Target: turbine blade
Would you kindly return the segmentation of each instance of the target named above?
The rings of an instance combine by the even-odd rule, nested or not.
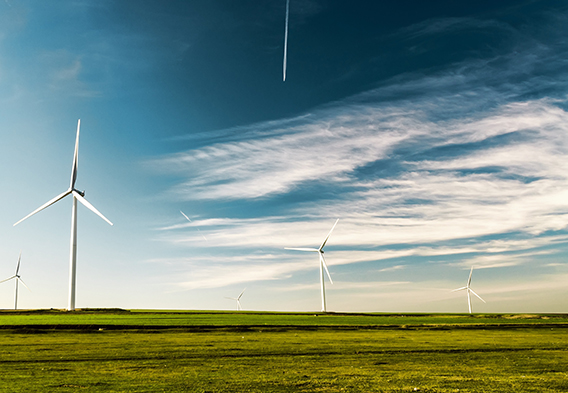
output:
[[[291,250],[304,251],[315,252],[319,252],[319,250],[318,249],[308,248],[286,248],[284,249]]]
[[[462,288],[455,289],[450,292],[454,292],[467,289],[467,287],[460,287]]]
[[[8,281],[14,278],[17,278],[17,276],[12,276],[12,277],[5,279],[1,281],[0,282],[0,283]]]
[[[17,276],[19,271],[21,258],[21,250],[19,256],[18,260],[17,267],[15,275]]]
[[[485,300],[482,299],[474,290],[470,288],[469,290],[472,292],[470,293],[472,293],[482,301],[485,303],[486,303]]]
[[[68,195],[73,191],[71,190],[67,190],[67,191],[57,196],[29,214],[14,224],[12,225],[14,226],[18,225],[20,223],[33,215],[46,208],[62,199]]]
[[[17,280],[21,283],[31,292],[31,290],[24,282],[21,278],[17,277]]]
[[[470,272],[467,285],[469,287],[471,282],[473,269],[473,267],[472,265]]]
[[[244,292],[245,292],[246,288],[244,289],[243,290],[239,295],[237,299],[237,300],[240,299]]]
[[[331,283],[332,285],[333,283],[332,279],[331,277],[326,263],[322,253],[321,252],[319,253],[320,257],[320,263],[322,263],[324,268]]]
[[[227,299],[234,300],[238,300],[236,298],[228,297],[224,297]]]
[[[72,192],[75,198],[90,210],[96,214],[112,226],[113,224],[92,205],[83,197],[76,191],[74,189]]]
[[[471,302],[470,292],[469,287],[467,291],[468,305],[470,315],[472,313],[472,309]]]
[[[80,118],[78,121],[76,137],[76,142],[75,146],[73,162],[71,178],[70,185],[70,189],[74,189],[76,180],[77,179],[78,165],[78,152],[79,140],[80,122]]]
[[[325,239],[319,248],[319,250],[322,250],[327,242],[330,236],[333,231],[339,220],[339,218],[338,218],[333,226]]]

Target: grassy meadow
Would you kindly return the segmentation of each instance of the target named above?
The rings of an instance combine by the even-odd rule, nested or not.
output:
[[[563,315],[422,315],[269,313],[241,312],[163,312],[108,310],[69,312],[50,311],[0,312],[0,392],[7,392],[381,392],[553,392],[568,391],[568,317]]]

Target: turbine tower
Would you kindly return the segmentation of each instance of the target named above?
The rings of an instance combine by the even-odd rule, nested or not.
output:
[[[73,196],[71,227],[70,252],[69,294],[68,303],[68,310],[71,311],[75,310],[76,274],[77,235],[77,201],[78,201],[111,225],[114,225],[84,198],[85,192],[76,189],[75,184],[77,179],[78,165],[78,148],[79,142],[80,120],[79,118],[77,128],[76,139],[71,177],[70,185],[68,190],[57,196],[29,214],[14,224],[15,226],[33,215],[57,202],[69,195]]]
[[[247,289],[245,288],[239,295],[237,298],[227,297],[224,298],[235,300],[237,305],[237,311],[243,310],[242,309],[240,302],[240,299],[245,291]]]
[[[321,292],[322,312],[326,312],[325,286],[324,277],[324,268],[332,285],[333,283],[328,268],[323,255],[324,251],[323,249],[327,242],[332,232],[340,219],[337,219],[327,236],[321,245],[318,249],[312,248],[286,248],[284,249],[301,251],[316,252],[319,254],[320,270],[320,282]]]
[[[486,303],[470,286],[472,277],[473,267],[474,266],[472,266],[466,286],[454,290],[451,292],[454,292],[462,290],[466,290],[467,292],[468,305],[469,309],[469,312],[471,315],[472,311],[471,298],[470,293],[472,293],[482,301]]]
[[[12,279],[15,279],[15,304],[14,309],[17,310],[18,294],[18,285],[20,281],[27,289],[31,291],[28,286],[24,283],[19,274],[20,263],[21,259],[21,251],[19,255],[19,256],[15,275],[11,277],[4,280],[0,281],[0,283],[8,281]]]

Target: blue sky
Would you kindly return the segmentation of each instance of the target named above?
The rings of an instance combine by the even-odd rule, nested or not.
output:
[[[328,311],[466,312],[466,294],[449,292],[465,284],[471,265],[475,267],[472,286],[488,303],[473,302],[476,312],[565,312],[568,307],[568,201],[568,105],[568,6],[562,1],[479,1],[469,5],[454,1],[348,2],[329,0],[290,0],[287,81],[282,83],[285,2],[211,0],[158,2],[146,1],[85,1],[54,2],[7,0],[0,2],[0,182],[0,277],[13,275],[20,249],[22,254],[21,276],[33,292],[21,288],[19,305],[24,308],[65,308],[67,295],[71,200],[64,200],[13,228],[12,224],[68,187],[77,119],[81,119],[78,188],[86,190],[86,198],[114,223],[113,228],[80,205],[76,307],[168,308],[173,309],[234,309],[229,299],[247,288],[240,303],[248,310],[320,310],[317,256],[287,250],[283,247],[318,247],[336,219],[340,220],[326,247],[326,259],[335,284],[327,284]],[[13,307],[13,283],[1,283],[0,308]]]

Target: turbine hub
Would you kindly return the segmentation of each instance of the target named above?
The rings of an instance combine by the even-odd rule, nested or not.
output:
[[[81,191],[76,189],[73,190],[75,191],[81,195],[83,198],[85,195],[85,191]]]

